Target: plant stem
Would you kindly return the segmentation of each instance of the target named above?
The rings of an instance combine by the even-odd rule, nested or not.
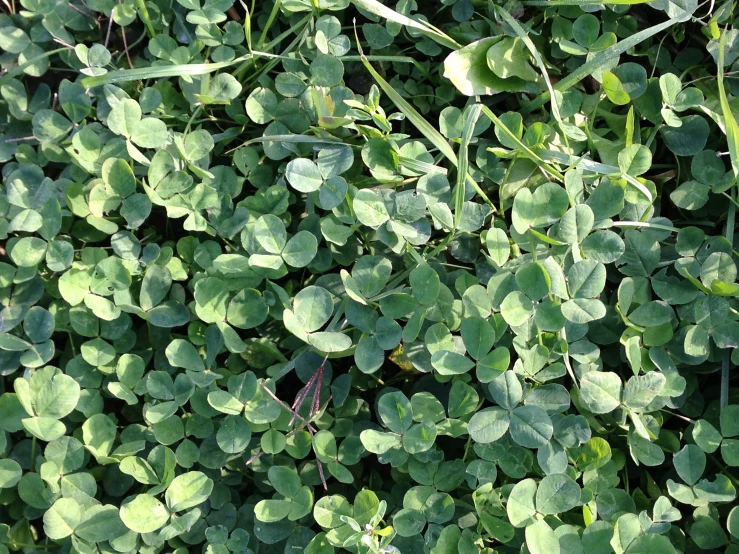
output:
[[[35,454],[37,442],[37,440],[36,436],[33,436],[32,441],[31,454],[31,458],[29,467],[30,471],[34,471],[35,467]]]
[[[739,486],[739,481],[729,472],[729,468],[724,464],[717,458],[712,454],[708,454],[707,456],[722,470],[722,474],[726,476],[734,485]]]
[[[192,115],[185,128],[184,135],[188,134],[193,122],[203,109],[203,104],[201,103],[195,110]]]

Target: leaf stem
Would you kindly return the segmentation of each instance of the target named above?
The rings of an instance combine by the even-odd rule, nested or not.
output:
[[[734,485],[739,486],[739,481],[729,472],[729,468],[718,459],[712,454],[710,453],[706,455],[722,470],[722,472]]]
[[[30,458],[31,456],[29,468],[31,472],[35,470],[35,455],[37,443],[37,437],[34,435],[32,439],[31,453]]]
[[[189,120],[185,128],[183,135],[187,135],[189,132],[192,124],[195,119],[200,113],[203,109],[203,104],[201,103],[195,110]]]

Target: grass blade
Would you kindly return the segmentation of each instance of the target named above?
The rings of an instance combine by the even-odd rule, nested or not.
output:
[[[15,67],[0,77],[0,85],[23,73],[24,70],[42,60],[68,49],[69,48],[64,47],[44,52],[43,54],[42,54],[26,61],[26,62]]]
[[[417,173],[423,174],[436,173],[447,174],[446,168],[441,167],[414,159],[402,156],[398,156],[398,158],[400,165],[408,169]]]
[[[374,15],[417,30],[438,43],[442,45],[455,50],[461,48],[460,44],[437,28],[427,23],[415,20],[397,12],[375,0],[352,0],[352,3],[359,8]]]
[[[522,2],[524,6],[544,7],[555,6],[574,6],[579,7],[586,6],[599,6],[604,4],[615,5],[632,5],[650,3],[655,0],[570,0],[529,0]]]
[[[521,153],[532,161],[544,171],[553,177],[560,181],[564,180],[563,175],[555,168],[547,163],[528,147],[520,141],[518,137],[486,106],[482,105],[482,110],[489,119],[517,145],[517,148]]]
[[[457,157],[453,149],[444,137],[433,126],[429,124],[421,114],[410,104],[376,71],[363,54],[357,38],[358,48],[364,65],[373,77],[380,87],[396,106],[417,129],[450,161],[456,166],[458,162]],[[491,208],[495,212],[495,208],[493,204],[485,193],[468,173],[465,178],[481,197]]]
[[[454,230],[456,231],[460,223],[463,209],[467,177],[469,164],[468,151],[468,147],[472,138],[475,126],[480,116],[482,107],[479,103],[470,106],[466,109],[466,113],[461,141],[458,153],[456,186],[453,193],[454,203]]]
[[[651,202],[655,202],[649,189],[632,176],[622,172],[618,167],[597,162],[581,157],[573,165],[573,167],[578,167],[592,174],[599,175],[617,175],[636,189]],[[544,150],[540,152],[544,158],[554,163],[559,163],[565,165],[570,163],[571,157],[564,153],[556,151]]]
[[[718,86],[720,103],[724,118],[725,132],[727,139],[732,169],[735,177],[739,177],[739,125],[738,125],[728,101],[724,84],[724,70],[725,50],[726,34],[725,32],[721,34],[719,49],[718,68],[718,75],[717,82]]]
[[[557,91],[564,92],[579,82],[601,66],[614,59],[645,40],[674,25],[689,20],[690,14],[684,13],[662,23],[655,25],[637,33],[598,53],[591,59],[557,83],[553,88]],[[521,112],[526,113],[539,108],[550,99],[550,93],[547,91],[528,104],[523,106]]]
[[[400,63],[409,63],[413,65],[428,79],[431,79],[431,76],[426,69],[419,62],[412,58],[407,56],[395,56],[373,55],[369,55],[364,57],[369,61],[374,61]],[[361,56],[347,55],[341,56],[338,58],[343,61],[361,61]]]
[[[495,9],[508,25],[515,31],[517,35],[524,43],[530,52],[541,72],[550,95],[552,114],[560,126],[567,150],[570,151],[570,147],[567,133],[565,123],[562,119],[552,83],[549,77],[544,61],[536,47],[522,26],[502,7],[495,6]]]
[[[112,71],[103,75],[84,78],[81,82],[85,88],[92,88],[103,85],[130,81],[181,76],[201,76],[242,62],[252,57],[248,55],[240,57],[228,62],[193,64],[180,64],[168,66],[159,66]]]
[[[739,175],[739,127],[733,113],[727,97],[723,81],[724,77],[724,69],[726,38],[726,32],[722,32],[719,44],[718,71],[717,79],[720,102],[724,118],[725,128],[732,169],[736,180]],[[729,373],[731,352],[727,350],[722,361],[720,396],[720,406],[722,410],[729,404]],[[726,228],[726,237],[732,247],[735,228],[736,205],[732,201],[728,208]],[[733,186],[730,192],[733,201],[736,198],[735,189]]]

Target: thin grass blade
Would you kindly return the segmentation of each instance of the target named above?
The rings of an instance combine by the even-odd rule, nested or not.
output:
[[[573,6],[577,7],[598,6],[605,4],[614,5],[633,5],[649,3],[655,0],[608,0],[604,1],[598,0],[526,0],[521,3],[525,6],[541,7],[558,6]]]
[[[725,31],[721,35],[719,44],[718,71],[717,81],[718,85],[720,102],[724,118],[726,134],[732,169],[736,180],[739,175],[739,127],[735,118],[728,100],[724,84],[724,68],[726,39],[727,35]],[[729,380],[730,360],[731,352],[727,350],[722,361],[720,396],[720,406],[722,410],[729,404]],[[726,227],[726,238],[732,247],[735,229],[736,205],[732,201],[728,207]],[[735,187],[730,190],[732,200],[736,198]]]
[[[461,48],[460,44],[437,28],[430,24],[415,20],[397,12],[375,0],[352,0],[352,3],[359,8],[374,15],[417,30],[438,43],[442,45],[455,50]]]
[[[591,59],[553,86],[556,91],[564,92],[579,82],[601,66],[614,59],[647,39],[676,24],[684,22],[690,18],[690,14],[684,13],[662,23],[655,25],[637,33],[598,53]],[[527,113],[540,107],[550,99],[550,93],[546,92],[528,104],[522,107],[522,112]]]
[[[516,144],[517,148],[521,153],[532,161],[544,171],[553,177],[560,181],[564,180],[563,175],[555,168],[543,160],[527,146],[521,142],[515,134],[487,107],[483,105],[482,108],[483,113],[503,132]]]
[[[454,203],[454,230],[456,231],[460,223],[464,204],[465,191],[469,165],[468,148],[472,138],[475,126],[481,114],[482,106],[477,103],[468,107],[465,111],[465,117],[463,131],[459,148],[458,153],[456,186],[453,193]]]
[[[431,125],[426,120],[418,111],[403,98],[398,93],[372,66],[359,49],[363,63],[380,87],[396,106],[417,129],[450,161],[457,167],[457,156],[453,149],[444,137]],[[495,212],[495,207],[478,183],[467,174],[467,180],[477,193],[491,208]]]
[[[139,80],[164,78],[180,76],[199,76],[208,74],[218,70],[223,69],[242,62],[253,57],[249,55],[236,58],[228,62],[193,64],[180,64],[168,66],[159,66],[112,71],[103,75],[84,78],[81,82],[85,88],[92,88],[108,84]]]

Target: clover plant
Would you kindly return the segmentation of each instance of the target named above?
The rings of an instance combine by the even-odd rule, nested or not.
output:
[[[3,0],[0,39],[0,552],[61,554],[334,554],[665,554],[739,551],[739,386],[739,288],[735,242],[739,153],[739,29],[732,0],[243,0]]]

